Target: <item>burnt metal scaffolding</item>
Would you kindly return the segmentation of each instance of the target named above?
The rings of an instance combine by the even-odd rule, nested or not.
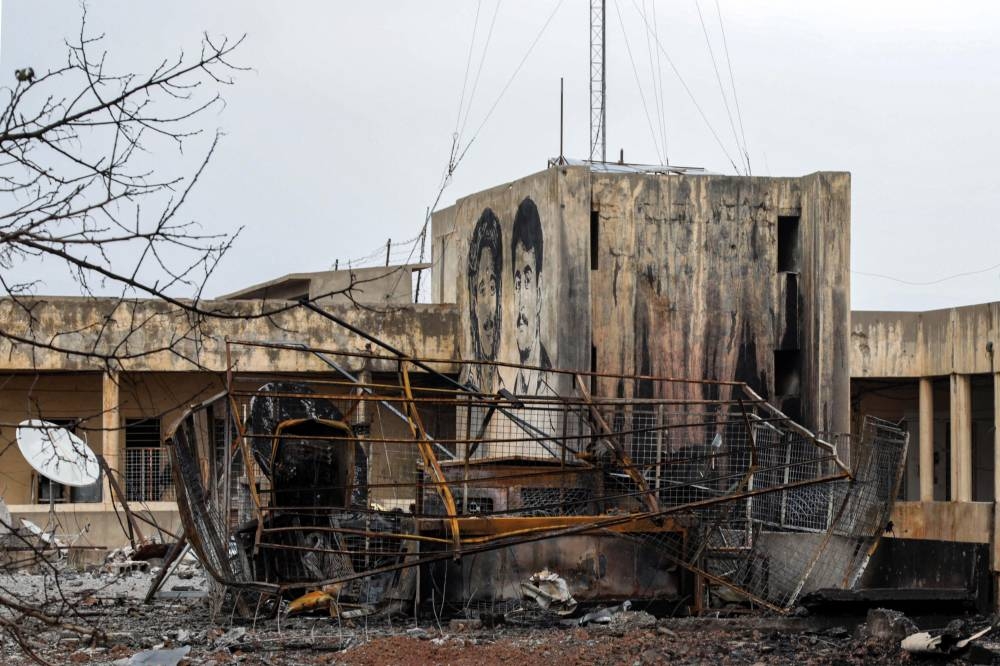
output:
[[[187,411],[169,435],[177,500],[187,537],[215,582],[218,600],[234,600],[245,613],[260,604],[318,589],[336,596],[340,608],[372,609],[410,607],[427,586],[454,577],[450,591],[439,590],[454,608],[496,608],[518,601],[526,558],[544,549],[543,562],[584,560],[582,553],[625,554],[637,562],[630,581],[615,581],[617,561],[603,565],[611,574],[565,573],[578,599],[621,597],[623,588],[646,598],[691,597],[694,611],[737,602],[786,612],[805,591],[853,587],[878,543],[899,487],[908,436],[891,424],[868,418],[858,438],[816,435],[787,417],[743,383],[618,376],[537,368],[566,390],[557,395],[483,394],[462,380],[500,366],[310,348],[295,344],[229,342],[231,367],[239,367],[239,356],[265,347],[303,355],[302,367],[317,363],[328,372],[259,376],[229,372],[226,391]],[[643,383],[645,398],[614,398],[592,394],[602,379]],[[434,368],[453,370],[445,382]]]

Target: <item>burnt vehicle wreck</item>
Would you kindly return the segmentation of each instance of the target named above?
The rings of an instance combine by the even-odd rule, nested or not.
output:
[[[810,590],[854,587],[878,544],[900,482],[908,435],[889,423],[867,418],[858,437],[821,437],[794,422],[742,383],[621,376],[620,382],[646,382],[655,398],[613,398],[591,395],[589,373],[545,369],[560,386],[573,388],[557,395],[486,394],[427,370],[430,361],[389,354],[350,354],[295,345],[232,342],[231,354],[248,347],[276,346],[323,359],[331,373],[307,379],[229,375],[226,391],[189,410],[169,435],[178,503],[187,538],[214,581],[213,599],[246,615],[323,607],[344,617],[425,609],[457,615],[572,614],[577,607],[622,601],[659,602],[696,612],[736,605],[786,612]],[[692,398],[690,388],[712,383],[717,399]]]

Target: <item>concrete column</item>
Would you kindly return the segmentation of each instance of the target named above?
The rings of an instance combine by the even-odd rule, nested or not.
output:
[[[959,502],[971,502],[972,476],[972,456],[971,375],[952,374],[950,384],[950,415],[951,425],[950,429],[951,439],[950,453],[951,469],[951,500]]]
[[[1000,373],[993,374],[994,418],[994,480],[993,493],[995,502],[1000,501]]]
[[[921,502],[930,502],[934,500],[933,491],[934,421],[933,390],[933,384],[931,378],[926,378],[919,379],[919,457],[918,461],[919,479],[919,497]]]
[[[994,403],[994,519],[991,548],[991,571],[1000,573],[1000,373],[995,373],[993,377]],[[994,579],[998,584],[995,590],[996,607],[1000,609],[1000,579]]]
[[[124,478],[124,461],[122,453],[122,435],[120,415],[120,395],[119,378],[117,373],[105,373],[102,377],[102,453],[110,469],[118,473],[119,478]],[[112,495],[108,478],[103,480],[103,502],[108,505],[112,504]]]

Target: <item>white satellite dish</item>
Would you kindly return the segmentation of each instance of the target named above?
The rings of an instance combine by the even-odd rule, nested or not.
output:
[[[16,437],[20,451],[31,467],[41,475],[53,481],[67,486],[80,487],[91,485],[100,478],[100,468],[96,455],[83,440],[66,430],[52,423],[37,419],[29,419],[20,423],[16,431]]]

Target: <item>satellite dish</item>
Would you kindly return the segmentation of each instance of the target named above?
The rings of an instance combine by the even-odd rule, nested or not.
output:
[[[16,431],[16,438],[20,451],[31,467],[41,475],[53,481],[67,486],[80,487],[91,485],[100,478],[100,468],[96,455],[84,441],[68,431],[52,423],[37,419],[29,419],[20,423]]]

